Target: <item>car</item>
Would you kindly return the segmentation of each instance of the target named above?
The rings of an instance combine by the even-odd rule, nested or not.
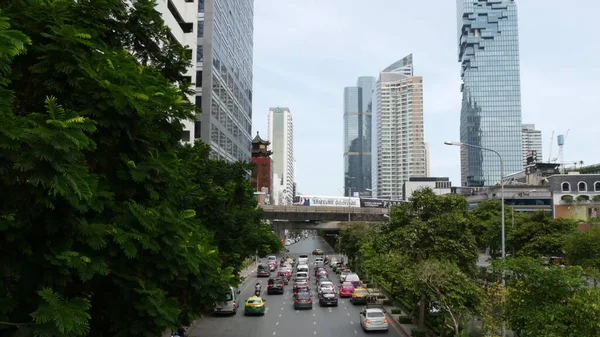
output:
[[[339,277],[340,279],[340,283],[341,283],[345,282],[346,276],[350,274],[353,274],[353,272],[348,269],[349,270],[346,270],[342,271]]]
[[[284,294],[285,284],[283,280],[279,278],[280,279],[269,279],[267,286],[267,294],[273,294],[277,293],[280,294]]]
[[[327,290],[322,292],[319,294],[319,305],[321,306],[325,306],[329,305],[338,306],[338,300],[335,291],[331,290]]]
[[[385,314],[382,309],[376,308],[366,308],[361,311],[359,315],[360,317],[360,324],[364,331],[389,331],[389,324]]]
[[[354,286],[351,282],[343,282],[341,286],[339,292],[339,297],[344,298],[352,297],[355,287]]]
[[[308,255],[304,254],[300,254],[298,258],[298,264],[301,265],[307,265],[308,263]]]
[[[322,255],[325,253],[320,249],[316,249],[312,251],[312,255]]]
[[[326,290],[327,289],[329,289],[335,292],[336,289],[335,288],[334,284],[330,281],[323,281],[318,284],[318,292],[320,293]]]
[[[295,291],[300,287],[306,286],[307,287],[309,286],[309,282],[307,281],[295,281],[293,284],[293,291]]]
[[[322,279],[328,279],[328,272],[325,270],[321,270],[316,277],[316,281],[317,283]]]
[[[247,299],[247,300],[245,304],[245,309],[244,314],[247,315],[264,315],[265,313],[265,301],[260,297],[256,296],[252,296]]]
[[[294,309],[312,309],[313,307],[313,303],[311,295],[309,292],[299,292],[296,296],[294,302]]]
[[[298,294],[298,293],[302,293],[305,292],[310,294],[311,292],[310,287],[307,285],[303,285],[298,287],[293,291],[293,297],[296,298]]]
[[[315,268],[314,266],[314,273],[316,277],[318,275],[320,271],[325,270],[326,270],[325,268],[320,266],[316,266]]]
[[[369,293],[367,289],[362,287],[357,287],[359,288],[355,288],[352,294],[352,297],[350,301],[354,304],[358,304],[361,303],[366,304],[367,297]]]
[[[265,264],[259,264],[257,268],[257,277],[270,277],[271,273],[271,271],[269,266]]]

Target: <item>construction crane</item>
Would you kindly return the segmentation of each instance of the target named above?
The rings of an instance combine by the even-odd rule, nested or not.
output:
[[[552,155],[552,151],[553,147],[554,137],[555,131],[552,131],[552,134],[550,138],[550,145],[549,150],[548,161],[546,162],[551,163],[553,160]]]

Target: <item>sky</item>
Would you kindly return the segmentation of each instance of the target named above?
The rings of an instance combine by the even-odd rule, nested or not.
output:
[[[377,76],[380,70],[409,54],[413,54],[415,76],[423,76],[425,141],[430,144],[431,176],[449,177],[454,186],[460,186],[459,148],[442,145],[444,141],[458,141],[461,100],[460,85],[460,65],[458,61],[456,1],[452,0],[370,0],[255,0],[254,35],[253,134],[258,131],[266,139],[268,108],[277,106],[289,107],[293,116],[296,169],[295,177],[299,194],[342,197],[344,180],[343,151],[343,91],[345,86],[355,86],[358,76]],[[585,165],[600,163],[600,39],[597,26],[600,2],[596,0],[518,0],[523,123],[533,123],[542,132],[544,161],[548,159],[552,142],[552,157],[557,157],[556,136],[570,130],[564,148],[564,161],[583,161]]]

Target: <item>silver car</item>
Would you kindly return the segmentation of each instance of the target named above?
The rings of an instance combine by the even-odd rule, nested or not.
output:
[[[389,331],[389,326],[388,321],[382,309],[376,308],[367,308],[360,312],[360,323],[364,331]]]

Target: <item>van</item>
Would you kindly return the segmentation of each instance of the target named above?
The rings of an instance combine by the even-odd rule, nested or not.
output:
[[[240,305],[237,295],[241,292],[233,287],[229,287],[228,291],[226,293],[222,302],[216,302],[214,310],[215,314],[231,314],[235,315]]]
[[[297,268],[297,272],[304,272],[308,273],[309,272],[309,268],[308,265],[304,264],[299,264]]]
[[[308,263],[308,255],[304,254],[300,255],[299,254],[298,263],[300,265],[307,265]]]
[[[324,266],[324,258],[322,257],[317,257],[315,260],[315,266]]]
[[[347,274],[344,280],[346,282],[351,282],[355,288],[359,287],[361,286],[361,282],[359,276],[356,274]]]

